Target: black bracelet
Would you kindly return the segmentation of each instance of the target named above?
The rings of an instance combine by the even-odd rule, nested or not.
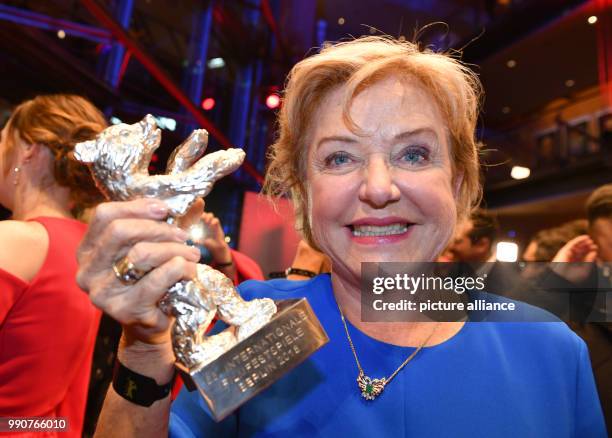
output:
[[[288,276],[293,274],[312,278],[316,276],[317,275],[315,272],[308,270],[290,267],[285,271],[285,275]]]
[[[135,404],[147,407],[151,406],[154,402],[162,399],[168,396],[172,389],[174,383],[175,375],[170,382],[164,385],[158,385],[154,379],[135,372],[126,367],[118,360],[116,360],[114,369],[112,385],[115,391],[123,398]]]

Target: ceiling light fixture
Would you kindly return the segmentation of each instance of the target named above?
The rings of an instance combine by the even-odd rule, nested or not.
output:
[[[214,98],[210,97],[208,97],[203,100],[201,105],[203,109],[207,111],[212,110],[215,106],[216,102]]]
[[[497,243],[496,248],[496,260],[502,262],[516,262],[518,258],[518,245],[513,242],[502,241]]]
[[[530,170],[528,167],[518,166],[513,166],[511,170],[511,177],[514,179],[519,180],[528,178],[530,175]]]
[[[279,107],[280,106],[280,102],[281,100],[279,95],[275,93],[272,93],[267,96],[265,103],[266,105],[269,109],[275,109]]]
[[[593,25],[594,24],[598,21],[598,17],[594,15],[590,16],[589,16],[587,20],[589,24]]]
[[[218,57],[210,59],[207,63],[207,65],[209,69],[216,69],[221,68],[225,66],[225,62],[223,58],[219,57]]]

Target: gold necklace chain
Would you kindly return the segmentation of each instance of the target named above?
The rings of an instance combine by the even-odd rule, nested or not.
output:
[[[356,381],[362,396],[367,400],[373,400],[381,394],[384,389],[395,377],[419,352],[429,341],[433,336],[437,329],[440,323],[436,323],[435,327],[429,335],[416,350],[412,352],[396,370],[387,378],[371,378],[365,374],[358,358],[355,347],[352,341],[345,318],[338,304],[338,307],[347,337],[359,371]]]

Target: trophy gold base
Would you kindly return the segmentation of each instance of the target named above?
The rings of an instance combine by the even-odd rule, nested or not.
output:
[[[253,397],[271,385],[281,377],[306,359],[313,353],[330,340],[310,306],[306,298],[276,301],[278,312],[266,325],[196,372],[189,374],[183,373],[186,386],[191,390],[197,389],[206,402],[214,419],[220,421]]]

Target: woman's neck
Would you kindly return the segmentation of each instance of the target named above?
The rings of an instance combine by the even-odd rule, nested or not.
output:
[[[382,342],[400,346],[411,347],[419,346],[435,331],[425,346],[434,346],[442,343],[450,339],[458,333],[464,325],[464,321],[456,322],[363,322],[361,315],[361,292],[357,282],[346,281],[336,274],[332,274],[332,286],[335,299],[341,311],[349,322],[359,330],[370,337]]]
[[[12,209],[12,219],[17,220],[26,220],[41,216],[54,217],[64,217],[69,218],[73,217],[70,211],[69,204],[69,190],[65,188],[56,186],[50,186],[43,190],[35,188],[26,188],[16,195],[14,205]]]

